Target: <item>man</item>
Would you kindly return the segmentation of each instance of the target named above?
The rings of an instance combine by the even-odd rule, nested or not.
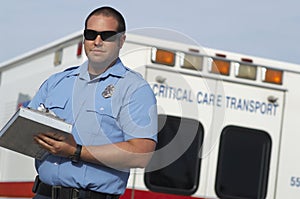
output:
[[[119,58],[119,52],[125,41],[125,22],[123,16],[117,11],[110,7],[102,7],[93,11],[87,18],[85,22],[84,39],[84,46],[88,61],[77,67],[70,68],[60,73],[53,75],[45,81],[29,105],[33,109],[37,109],[41,104],[56,114],[60,118],[73,125],[72,135],[64,136],[51,132],[42,132],[34,138],[39,145],[49,151],[50,155],[41,161],[36,161],[36,168],[39,175],[33,189],[36,194],[35,198],[118,198],[125,190],[129,174],[129,168],[142,168],[146,166],[156,145],[157,119],[156,100],[150,87],[141,76],[124,66]]]

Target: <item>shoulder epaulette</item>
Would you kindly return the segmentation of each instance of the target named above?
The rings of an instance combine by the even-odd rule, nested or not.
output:
[[[64,72],[67,71],[69,71],[77,69],[79,66],[73,66],[75,67],[71,67],[64,70]]]

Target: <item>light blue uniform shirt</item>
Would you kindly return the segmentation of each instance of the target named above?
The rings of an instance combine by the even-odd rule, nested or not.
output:
[[[29,105],[30,108],[36,109],[42,103],[59,117],[72,124],[73,128],[72,133],[77,143],[84,145],[100,145],[125,141],[135,138],[148,138],[157,141],[157,118],[156,99],[148,83],[137,73],[125,67],[119,58],[115,65],[111,67],[99,76],[91,81],[87,69],[87,61],[80,66],[68,69],[63,72],[52,75],[49,79],[45,81]],[[41,180],[45,183],[52,185],[57,185],[87,189],[99,192],[114,194],[122,194],[125,190],[129,174],[129,170],[123,171],[82,161],[77,164],[73,164],[69,158],[64,158],[52,155],[48,155],[43,161],[36,161],[36,167]]]

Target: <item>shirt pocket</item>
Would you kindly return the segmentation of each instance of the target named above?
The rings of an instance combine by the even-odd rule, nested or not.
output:
[[[69,101],[69,99],[68,98],[60,97],[49,97],[51,98],[47,98],[44,105],[45,105],[46,108],[54,112],[56,116],[57,116],[62,119],[67,120],[71,120],[71,118],[68,118],[68,116],[66,108]]]
[[[68,101],[68,98],[58,97],[49,97],[51,98],[47,98],[45,102],[45,104],[46,108],[50,109],[54,109],[56,108],[60,109],[64,109]]]
[[[93,144],[105,144],[123,141],[123,135],[121,130],[119,127],[117,119],[117,115],[113,114],[112,109],[110,103],[104,103],[108,101],[106,101],[95,105],[94,109],[88,109],[87,112],[94,113],[96,113],[95,114],[97,118],[97,122],[98,130],[94,131],[93,136]],[[91,124],[91,126],[95,126],[95,124]]]

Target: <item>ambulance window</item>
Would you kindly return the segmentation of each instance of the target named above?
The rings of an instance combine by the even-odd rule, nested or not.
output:
[[[198,56],[189,54],[181,54],[180,57],[180,64],[181,68],[189,69],[194,70],[201,71],[203,67],[203,58],[202,56]]]
[[[62,48],[58,50],[57,50],[54,55],[54,66],[58,66],[59,65],[62,63],[63,53],[63,49]]]
[[[269,168],[269,164],[271,152],[271,139],[268,133],[260,130],[244,128],[235,126],[226,126],[222,132],[220,140],[219,155],[218,160],[216,180],[216,184],[215,186],[217,195],[221,198],[266,198]]]
[[[257,71],[257,67],[253,65],[239,63],[235,63],[235,68],[236,66],[235,71],[236,69],[235,73],[236,77],[247,79],[250,79],[255,80],[256,78]]]
[[[191,195],[197,190],[199,181],[201,160],[199,155],[203,140],[203,126],[196,120],[186,118],[182,118],[173,116],[159,115],[158,119],[159,128],[158,141],[156,150],[148,166],[147,166],[144,178],[146,186],[152,191],[175,194],[186,195]]]

